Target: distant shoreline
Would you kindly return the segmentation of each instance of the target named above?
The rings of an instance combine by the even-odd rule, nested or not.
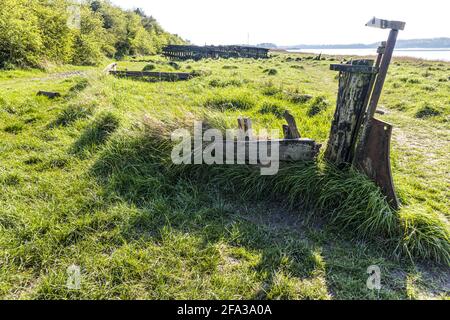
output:
[[[450,48],[399,48],[394,51],[394,57],[404,57],[428,60],[433,61],[443,61],[450,62]],[[320,54],[327,55],[348,56],[372,56],[376,55],[376,49],[372,48],[356,49],[349,48],[341,49],[307,48],[308,49],[292,50],[282,50],[289,53]],[[276,51],[282,51],[280,50],[273,50]]]

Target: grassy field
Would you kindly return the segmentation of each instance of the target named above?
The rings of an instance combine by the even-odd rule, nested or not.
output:
[[[100,69],[67,66],[50,68],[46,71],[34,70],[0,71],[0,297],[7,299],[134,299],[401,299],[450,298],[450,227],[450,166],[448,160],[450,149],[450,63],[397,58],[391,66],[381,104],[386,113],[376,116],[394,125],[392,159],[394,180],[403,206],[398,212],[391,211],[375,186],[355,172],[338,172],[324,163],[287,165],[274,177],[260,177],[259,171],[243,166],[173,166],[170,161],[170,134],[174,128],[192,128],[194,119],[203,119],[208,126],[224,129],[237,127],[237,118],[242,115],[252,118],[255,129],[281,129],[283,112],[288,109],[296,118],[302,136],[326,143],[335,104],[337,88],[336,73],[329,70],[329,64],[340,60],[339,56],[317,61],[306,55],[276,53],[270,60],[208,60],[171,63],[158,56],[146,58],[151,62],[120,61],[118,69],[194,72],[199,76],[184,82],[144,82],[105,76]],[[382,289],[378,292],[366,289],[367,269],[370,265],[380,265]],[[67,289],[67,268],[74,264],[81,267],[81,290]],[[60,91],[63,97],[52,100],[36,95],[37,90]]]

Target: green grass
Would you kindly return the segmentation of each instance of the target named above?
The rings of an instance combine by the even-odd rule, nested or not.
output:
[[[305,55],[280,54],[269,60],[230,59],[177,62],[177,67],[160,57],[150,57],[143,62],[120,61],[118,69],[141,70],[149,63],[155,64],[155,71],[197,72],[199,76],[188,81],[147,83],[102,75],[98,70],[83,68],[84,75],[60,76],[76,67],[57,67],[46,72],[34,70],[0,71],[0,257],[0,296],[7,299],[103,298],[194,299],[335,299],[358,298],[371,299],[448,298],[449,228],[448,154],[449,150],[449,83],[446,79],[450,64],[397,58],[390,70],[381,104],[388,112],[380,117],[394,125],[392,156],[394,180],[403,206],[397,213],[389,209],[379,191],[372,183],[354,171],[340,172],[326,165],[321,158],[317,164],[292,164],[283,166],[277,176],[261,177],[257,169],[245,166],[174,166],[170,160],[170,132],[179,127],[191,129],[193,119],[204,119],[209,127],[236,128],[238,116],[251,117],[254,128],[280,129],[284,121],[280,115],[287,109],[296,118],[301,135],[326,143],[334,108],[337,86],[336,74],[329,70],[329,60],[314,60]],[[382,271],[382,290],[378,293],[366,289],[367,266],[378,264]],[[81,290],[67,290],[67,268],[73,264],[80,265],[82,275]],[[52,100],[35,95],[38,90],[61,91],[62,97]],[[439,113],[416,117],[426,104]],[[263,70],[278,70],[272,76]]]

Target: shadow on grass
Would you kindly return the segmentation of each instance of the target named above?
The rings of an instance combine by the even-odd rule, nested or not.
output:
[[[105,113],[98,116],[88,127],[74,144],[71,149],[71,152],[77,154],[81,153],[86,149],[90,150],[96,147],[105,143],[111,134],[115,132],[118,129],[120,121],[114,114],[110,113]]]

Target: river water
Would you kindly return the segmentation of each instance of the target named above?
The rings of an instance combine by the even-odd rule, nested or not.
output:
[[[435,60],[450,61],[450,48],[431,48],[427,49],[409,48],[407,49],[396,49],[394,52],[394,56],[401,57],[401,56],[419,58],[429,60]],[[376,55],[376,49],[302,49],[298,50],[288,50],[291,52],[313,53],[317,54],[340,55],[350,55],[361,56]]]

